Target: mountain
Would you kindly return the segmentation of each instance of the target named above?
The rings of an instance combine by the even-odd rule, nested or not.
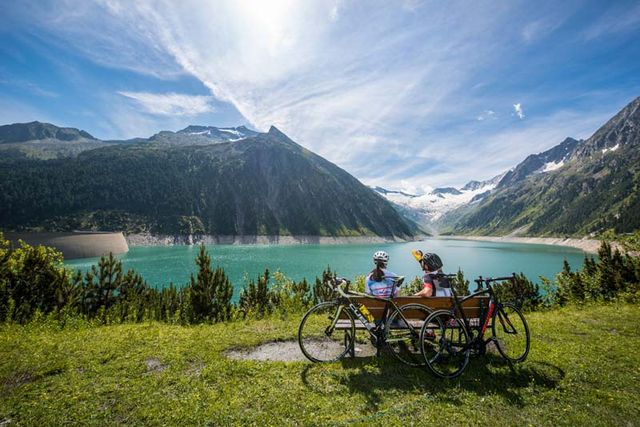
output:
[[[0,155],[6,159],[51,159],[75,156],[84,151],[109,145],[109,142],[100,141],[85,131],[74,128],[63,128],[47,123],[36,122],[0,126]]]
[[[51,124],[34,121],[34,122],[23,124],[13,124],[0,126],[0,144],[9,143],[27,142],[27,141],[52,139],[62,141],[93,140],[97,139],[85,131],[74,128],[62,128]]]
[[[510,233],[528,235],[578,235],[597,234],[609,228],[621,233],[640,230],[640,126],[640,97],[630,103],[585,141],[567,139],[552,149],[539,155],[529,157],[503,178],[496,189],[472,210],[458,214],[452,232],[497,235]]]
[[[524,180],[533,174],[549,172],[557,169],[563,166],[565,162],[569,160],[581,142],[572,138],[566,138],[562,143],[544,152],[531,155],[513,169],[507,172],[503,178],[499,182],[498,187],[503,188],[515,184]]]
[[[113,141],[101,147],[82,151],[75,155],[44,160],[36,158],[0,156],[0,226],[7,230],[41,229],[46,230],[100,229],[163,234],[260,235],[309,235],[346,236],[357,235],[411,237],[418,231],[400,216],[387,201],[342,169],[299,145],[273,127],[266,133],[258,133],[245,128],[222,128],[191,126],[179,132],[161,132],[150,138],[131,141]]]
[[[243,126],[237,127],[220,128],[211,126],[197,126],[191,125],[184,129],[177,132],[163,131],[149,138],[149,142],[156,143],[186,145],[207,145],[213,143],[232,142],[239,141],[246,138],[256,136],[258,133]]]
[[[499,175],[489,180],[481,182],[472,181],[459,189],[448,187],[437,188],[425,194],[415,195],[400,191],[388,190],[381,187],[372,188],[395,205],[397,210],[407,218],[428,229],[430,233],[437,234],[437,223],[443,215],[462,206],[470,203],[474,200],[486,195],[497,186],[498,182],[503,176]]]
[[[437,188],[432,191],[432,194],[443,195],[459,195],[464,194],[460,191],[455,188],[451,187],[445,187],[443,188]]]

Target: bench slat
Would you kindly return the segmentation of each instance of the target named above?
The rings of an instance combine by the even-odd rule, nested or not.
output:
[[[399,308],[409,304],[420,304],[429,308],[433,311],[443,309],[451,310],[454,306],[453,297],[417,297],[410,296],[406,297],[398,297],[393,300]],[[481,311],[488,306],[489,296],[480,296],[469,299],[463,303],[463,310],[467,318],[476,318],[480,317]],[[386,303],[385,301],[371,298],[361,297],[351,297],[352,301],[366,306],[376,320],[381,320]],[[419,318],[424,320],[424,315],[422,311],[418,310],[409,310],[404,313],[407,319]],[[346,314],[342,312],[341,319],[346,318]]]
[[[336,328],[338,330],[343,330],[350,329],[350,321],[346,319],[342,320],[343,319],[337,321]],[[419,329],[422,327],[424,320],[411,319],[407,319],[410,324],[415,328]],[[469,321],[471,327],[479,327],[480,323],[480,318],[470,318]],[[354,319],[356,330],[366,330],[365,326],[360,322]],[[403,329],[403,325],[399,324],[397,325],[392,325],[392,329]]]

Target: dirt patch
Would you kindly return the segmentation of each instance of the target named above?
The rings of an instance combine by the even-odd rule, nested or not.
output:
[[[149,358],[145,360],[146,367],[148,373],[158,372],[162,372],[166,369],[166,365],[162,364],[160,360],[156,358]]]
[[[228,350],[224,353],[228,358],[238,360],[275,361],[293,362],[300,361],[308,361],[301,351],[297,341],[280,341],[265,343],[256,347],[237,349],[232,349]],[[355,357],[368,357],[375,356],[376,350],[370,343],[364,344],[357,344],[355,348]]]

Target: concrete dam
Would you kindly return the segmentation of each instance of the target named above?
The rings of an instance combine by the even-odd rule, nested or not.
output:
[[[13,243],[14,247],[18,247],[18,241],[23,240],[28,244],[33,246],[42,245],[55,248],[62,253],[65,259],[71,259],[97,257],[110,253],[117,254],[128,252],[129,248],[126,240],[122,232],[7,232],[4,237]]]

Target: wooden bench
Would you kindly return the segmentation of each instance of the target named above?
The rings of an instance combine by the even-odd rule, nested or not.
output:
[[[433,311],[442,309],[451,310],[454,306],[454,302],[452,297],[422,297],[409,296],[405,297],[398,297],[393,300],[399,308],[409,304],[419,304],[424,306]],[[463,310],[472,327],[478,326],[482,312],[488,308],[489,296],[479,296],[469,299],[463,303]],[[381,320],[387,303],[383,300],[363,297],[351,297],[352,302],[365,305],[374,317],[376,321]],[[420,328],[426,318],[425,314],[422,310],[410,309],[403,311],[403,314],[412,326]],[[347,329],[351,327],[346,313],[342,312],[337,324],[337,329]],[[355,318],[356,329],[365,329],[364,325]],[[399,325],[393,327],[403,328]],[[393,306],[390,306],[390,310],[393,310]]]

